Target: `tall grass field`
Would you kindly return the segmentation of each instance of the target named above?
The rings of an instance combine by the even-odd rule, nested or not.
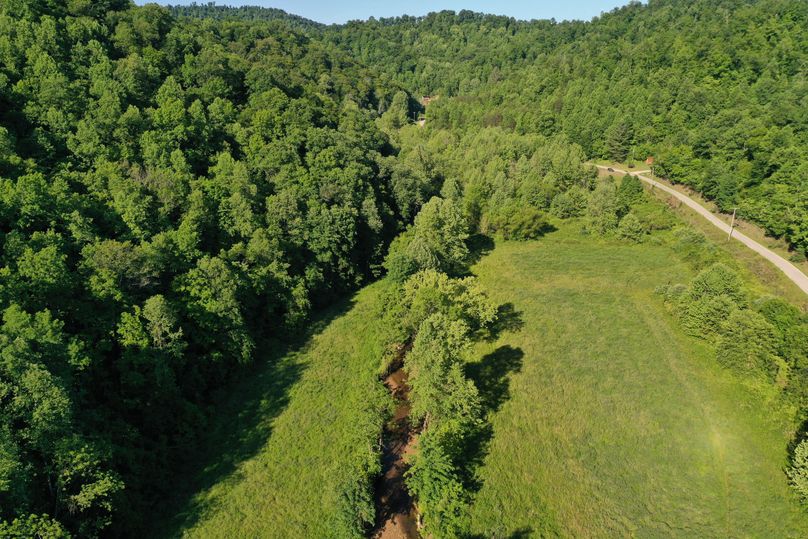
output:
[[[717,365],[705,343],[684,334],[653,292],[656,285],[689,281],[692,272],[666,247],[659,245],[632,245],[583,237],[571,226],[533,242],[500,244],[473,269],[496,301],[511,304],[521,320],[521,328],[504,334],[498,341],[480,346],[478,357],[496,359],[502,349],[519,358],[491,420],[493,432],[478,473],[481,486],[472,509],[473,529],[483,537],[539,536],[590,537],[806,537],[808,520],[791,494],[784,475],[791,411],[781,403],[776,389],[749,384]]]
[[[493,299],[507,310],[507,327],[494,341],[477,344],[467,368],[478,386],[489,411],[491,429],[470,465],[477,476],[471,516],[474,537],[808,537],[808,520],[788,488],[783,471],[793,412],[781,399],[776,388],[747,382],[716,364],[708,344],[684,333],[653,291],[661,284],[689,281],[695,272],[662,242],[632,244],[582,235],[577,225],[565,223],[541,239],[528,242],[498,242],[472,269]],[[196,488],[164,535],[207,538],[252,537],[307,538],[332,536],[338,514],[339,471],[341,465],[373,451],[368,437],[379,430],[387,397],[378,378],[381,292],[385,282],[362,289],[352,300],[326,314],[306,344],[269,363],[223,407],[221,424],[212,429],[209,452],[217,456],[199,468]]]
[[[347,463],[375,457],[374,443],[381,429],[385,411],[390,401],[388,393],[377,377],[382,351],[378,337],[380,292],[385,283],[377,283],[362,290],[351,299],[325,313],[315,324],[313,335],[302,346],[278,359],[273,358],[238,390],[232,392],[208,441],[210,458],[200,466],[197,491],[185,500],[179,515],[158,534],[166,537],[231,538],[308,538],[333,536],[339,517],[339,497]]]

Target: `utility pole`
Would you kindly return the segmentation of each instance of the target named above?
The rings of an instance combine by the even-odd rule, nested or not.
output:
[[[733,212],[732,217],[729,234],[728,239],[729,241],[732,237],[732,236],[734,229],[734,225],[736,214],[736,212],[737,208],[733,208]]]

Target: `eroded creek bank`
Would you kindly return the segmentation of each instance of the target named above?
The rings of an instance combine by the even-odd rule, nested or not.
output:
[[[404,474],[407,468],[406,458],[412,451],[416,433],[410,422],[409,387],[403,365],[399,364],[392,373],[385,378],[384,383],[394,397],[396,405],[393,417],[386,426],[383,435],[382,473],[375,483],[376,512],[377,518],[376,524],[370,536],[375,539],[416,539],[420,537],[417,524],[417,514],[404,480]]]

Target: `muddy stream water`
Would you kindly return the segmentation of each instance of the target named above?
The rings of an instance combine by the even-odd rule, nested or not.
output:
[[[383,381],[396,400],[394,416],[385,428],[383,436],[382,474],[376,481],[375,490],[377,521],[370,537],[374,539],[416,539],[420,537],[417,527],[417,517],[413,502],[407,490],[404,480],[404,473],[407,468],[405,458],[412,450],[415,434],[410,424],[409,417],[410,413],[409,390],[406,374],[400,366]]]

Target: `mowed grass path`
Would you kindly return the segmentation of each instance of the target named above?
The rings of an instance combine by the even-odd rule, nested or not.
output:
[[[377,375],[381,356],[379,306],[382,282],[361,290],[351,302],[335,307],[316,324],[321,326],[302,348],[271,361],[229,399],[213,428],[228,434],[211,436],[209,453],[214,456],[196,481],[203,484],[167,530],[161,530],[154,535],[211,538],[315,538],[332,536],[339,507],[339,468],[358,454],[368,454],[372,449],[367,440],[367,433],[381,430],[382,412],[389,398]],[[278,372],[295,372],[287,387],[277,383]],[[227,473],[217,472],[222,460],[227,464]],[[243,445],[253,446],[249,455],[243,455]],[[256,432],[262,433],[260,440],[254,440]],[[233,452],[243,458],[232,458]]]
[[[654,287],[669,282],[687,282],[692,274],[667,247],[598,241],[566,227],[535,242],[501,243],[473,269],[496,302],[512,303],[525,325],[478,348],[480,358],[508,346],[521,351],[521,368],[509,375],[508,397],[492,416],[493,434],[479,475],[482,483],[472,510],[473,529],[483,537],[540,536],[587,537],[808,537],[808,519],[794,501],[783,474],[790,414],[779,405],[775,390],[753,390],[716,364],[706,344],[683,334],[654,293]]]

